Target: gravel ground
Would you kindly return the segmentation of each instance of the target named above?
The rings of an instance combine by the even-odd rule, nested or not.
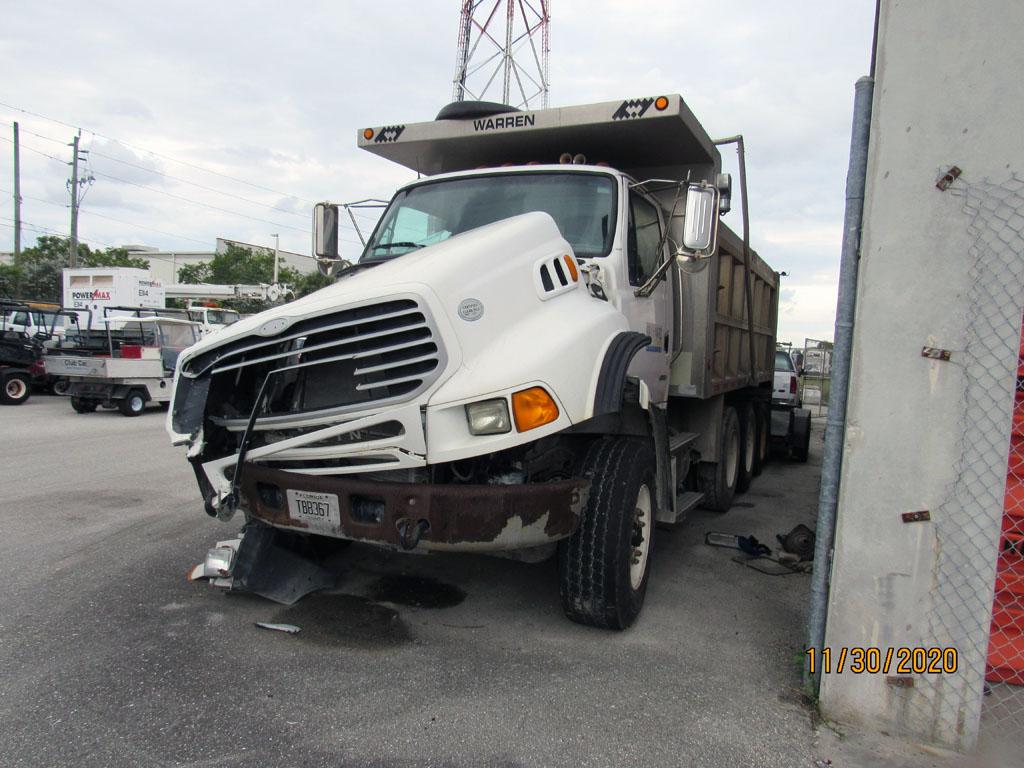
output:
[[[808,575],[767,576],[731,561],[732,552],[703,545],[707,530],[753,534],[766,543],[801,522],[813,525],[821,447],[816,431],[809,464],[772,463],[727,516],[698,511],[680,528],[657,531],[651,582],[644,611],[634,628],[615,634],[573,625],[560,612],[554,562],[530,564],[466,555],[398,555],[356,545],[347,550],[338,589],[285,608],[253,596],[226,594],[186,581],[185,574],[217,539],[232,537],[238,528],[206,517],[182,450],[170,447],[159,410],[131,419],[112,411],[76,416],[64,398],[35,397],[22,407],[0,408],[3,499],[0,518],[0,766],[226,766],[253,765],[352,766],[814,766],[812,716],[798,694]],[[298,624],[303,631],[293,636],[257,629],[260,619]]]

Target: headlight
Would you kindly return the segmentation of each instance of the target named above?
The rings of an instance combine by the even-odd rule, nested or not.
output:
[[[504,397],[465,405],[466,416],[470,433],[474,435],[485,435],[506,433],[511,431],[511,423],[507,403]]]

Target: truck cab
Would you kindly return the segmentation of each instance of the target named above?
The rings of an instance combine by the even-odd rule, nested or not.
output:
[[[240,313],[234,310],[217,307],[212,307],[197,305],[189,305],[187,309],[188,316],[190,320],[199,324],[201,335],[205,336],[213,332],[237,322],[240,318]]]
[[[621,629],[635,621],[644,599],[655,523],[676,524],[698,503],[724,511],[759,470],[767,440],[779,278],[742,239],[718,223],[732,192],[716,147],[678,95],[523,113],[502,105],[450,105],[432,122],[360,129],[359,146],[416,171],[421,177],[398,190],[357,259],[344,263],[336,252],[338,206],[317,206],[314,251],[338,276],[334,286],[239,322],[181,354],[167,427],[174,443],[186,445],[208,513],[224,520],[241,511],[248,525],[237,556],[258,535],[327,536],[405,550],[481,552],[528,559],[558,558],[563,609],[576,622]]]

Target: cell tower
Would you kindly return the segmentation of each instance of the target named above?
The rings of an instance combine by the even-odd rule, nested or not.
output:
[[[549,84],[548,76],[550,0],[462,0],[458,45],[457,66],[454,81],[453,100],[495,100],[500,90],[501,102],[521,108],[539,104],[547,108]]]

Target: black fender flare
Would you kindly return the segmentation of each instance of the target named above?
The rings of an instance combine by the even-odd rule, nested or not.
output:
[[[610,343],[603,359],[598,377],[594,400],[593,417],[619,412],[621,406],[626,375],[629,365],[636,353],[651,343],[649,336],[634,331],[625,331],[617,334]]]

